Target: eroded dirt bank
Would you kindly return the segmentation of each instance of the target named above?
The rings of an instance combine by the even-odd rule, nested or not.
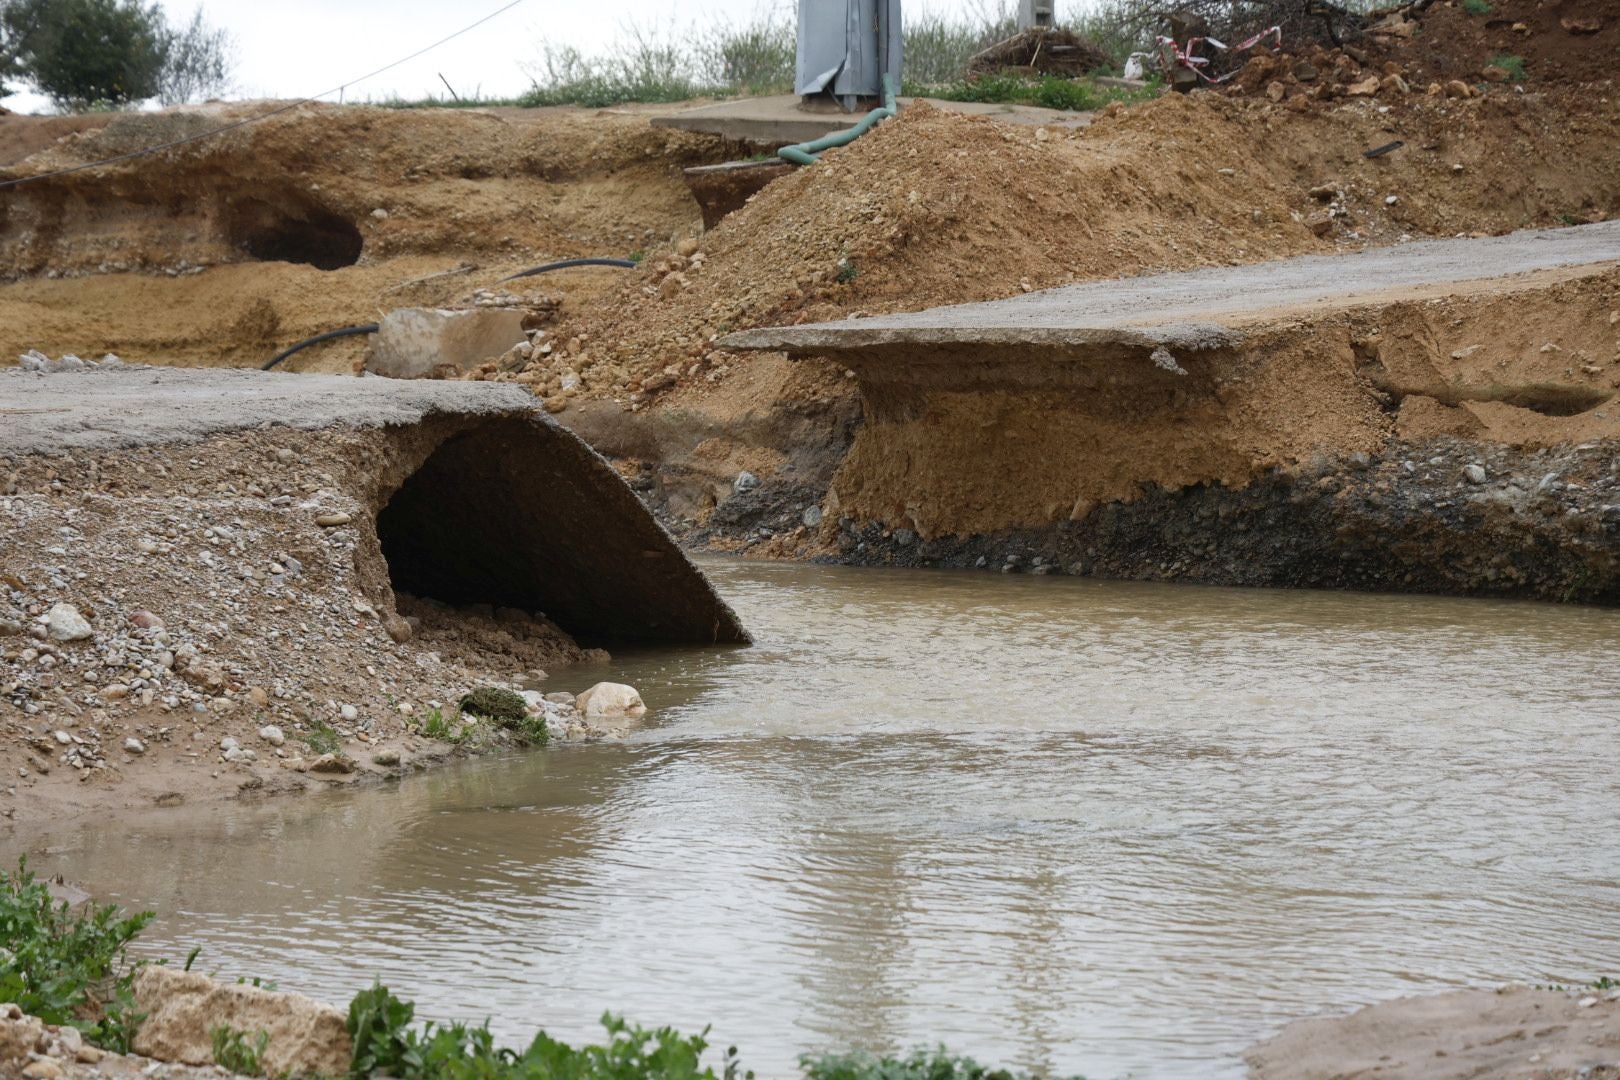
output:
[[[284,789],[361,773],[392,774],[449,752],[422,730],[431,709],[453,715],[461,694],[486,683],[563,690],[546,675],[585,659],[596,645],[639,640],[714,642],[746,640],[734,617],[605,463],[514,391],[474,385],[123,368],[47,375],[12,371],[0,375],[0,411],[9,415],[0,449],[0,674],[4,816],[23,825],[90,808],[175,803],[236,792]],[[536,706],[569,724],[567,700]]]

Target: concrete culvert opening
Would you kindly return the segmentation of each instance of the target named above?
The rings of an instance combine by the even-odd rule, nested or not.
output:
[[[587,647],[635,642],[744,643],[749,639],[737,620],[613,471],[584,444],[553,425],[522,419],[495,419],[447,438],[395,491],[377,515],[377,536],[395,592],[460,608],[483,604],[541,614]]]
[[[303,264],[330,271],[353,265],[359,260],[363,247],[363,238],[358,228],[345,218],[318,207],[291,209],[257,199],[248,199],[237,203],[231,208],[228,231],[231,244],[257,261],[278,261]]]

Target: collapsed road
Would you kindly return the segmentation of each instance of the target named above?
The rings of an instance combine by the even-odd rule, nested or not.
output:
[[[995,301],[879,317],[745,331],[721,339],[720,346],[835,359],[858,378],[865,418],[823,501],[822,530],[843,561],[955,566],[1210,582],[1513,595],[1613,602],[1620,598],[1618,415],[1607,410],[1620,383],[1615,367],[1620,222],[1491,238],[1421,242],[1353,254],[1082,284]]]

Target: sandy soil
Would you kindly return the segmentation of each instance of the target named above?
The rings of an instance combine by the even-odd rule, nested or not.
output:
[[[1253,1080],[1558,1080],[1609,1080],[1620,1075],[1620,993],[1613,990],[1534,990],[1520,987],[1499,991],[1471,990],[1425,997],[1404,998],[1367,1007],[1347,1016],[1298,1021],[1246,1052]]]

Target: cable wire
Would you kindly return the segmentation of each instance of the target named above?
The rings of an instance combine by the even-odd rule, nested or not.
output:
[[[524,0],[510,0],[510,2],[473,23],[409,55],[359,77],[311,96],[276,108],[260,115],[233,122],[211,130],[102,160],[64,168],[36,175],[0,181],[0,190],[136,159],[197,142],[289,112],[356,85],[419,57],[497,17],[520,4]]]

